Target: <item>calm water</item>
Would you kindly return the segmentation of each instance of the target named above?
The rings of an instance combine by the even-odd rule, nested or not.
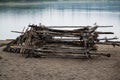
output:
[[[26,28],[28,24],[38,24],[41,22],[42,24],[49,25],[93,25],[96,21],[98,25],[112,25],[115,27],[109,28],[101,28],[97,30],[108,31],[112,31],[116,34],[114,35],[109,35],[109,37],[111,37],[118,36],[116,37],[120,38],[120,1],[112,1],[110,2],[64,2],[40,3],[32,3],[34,4],[29,3],[19,4],[21,3],[13,4],[4,4],[6,5],[0,4],[0,39],[16,38],[19,34],[14,33],[10,32],[13,30],[22,31],[22,30],[25,25]],[[100,37],[105,37],[106,35],[102,36]]]

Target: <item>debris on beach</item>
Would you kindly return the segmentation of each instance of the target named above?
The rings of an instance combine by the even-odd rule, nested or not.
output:
[[[116,46],[120,46],[120,42],[118,41],[111,41],[118,38],[114,37],[116,38],[104,38],[100,39],[99,36],[99,35],[110,34],[115,34],[112,32],[107,32],[97,31],[97,28],[108,28],[113,26],[97,26],[99,25],[91,26],[46,26],[39,24],[41,25],[37,25],[31,24],[33,25],[28,25],[28,27],[25,31],[19,32],[21,31],[11,31],[15,33],[20,33],[20,37],[19,35],[15,40],[13,40],[9,43],[8,43],[4,49],[4,51],[6,51],[16,53],[21,53],[25,55],[27,56],[25,57],[34,56],[40,56],[38,57],[47,56],[80,56],[78,55],[84,56],[88,58],[91,58],[92,56],[99,55],[110,57],[111,56],[109,53],[103,52],[99,52],[98,49],[97,44],[107,45],[111,45],[115,47]],[[76,28],[78,29],[66,30],[60,30],[65,28]]]

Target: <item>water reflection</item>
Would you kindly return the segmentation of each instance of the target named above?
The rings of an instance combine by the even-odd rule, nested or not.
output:
[[[24,4],[1,5],[0,3],[0,23],[1,21],[0,29],[1,27],[0,32],[1,36],[0,39],[15,38],[20,34],[16,34],[9,32],[12,30],[17,30],[22,31],[23,27],[28,25],[29,23],[33,23],[38,24],[41,22],[42,24],[49,25],[93,25],[93,23],[97,22],[98,25],[111,25],[115,26],[112,28],[108,28],[104,29],[104,31],[114,31],[116,35],[112,36],[110,34],[110,37],[118,36],[120,39],[120,26],[120,1],[100,2],[96,1],[98,2],[69,2],[46,3],[28,4],[24,3]],[[101,28],[97,30],[103,30],[103,28]],[[103,37],[105,36],[100,36]]]

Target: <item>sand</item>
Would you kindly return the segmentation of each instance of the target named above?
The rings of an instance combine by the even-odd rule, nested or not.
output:
[[[4,52],[2,51],[3,47],[0,48],[0,80],[120,80],[120,47],[113,48],[112,46],[103,46],[99,45],[99,50],[101,51],[105,51],[111,53],[111,57],[110,58],[103,56],[98,56],[94,57],[91,59],[85,59],[79,58],[81,59],[65,58],[57,58],[53,57],[39,58],[27,58],[27,59],[20,54],[14,53]]]

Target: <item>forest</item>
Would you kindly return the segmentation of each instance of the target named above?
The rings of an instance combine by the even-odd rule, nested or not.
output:
[[[37,2],[50,1],[120,1],[120,0],[0,0],[0,2]]]
[[[30,2],[43,1],[58,1],[56,0],[0,0],[0,2]]]

